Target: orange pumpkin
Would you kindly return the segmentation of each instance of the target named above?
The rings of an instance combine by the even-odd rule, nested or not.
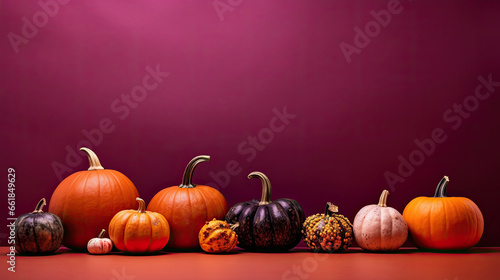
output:
[[[64,228],[64,233],[63,245],[76,250],[86,250],[88,241],[97,235],[103,228],[107,228],[112,217],[118,212],[125,209],[129,209],[135,207],[135,199],[138,195],[138,191],[132,182],[124,175],[117,171],[103,168],[99,160],[94,152],[87,148],[81,148],[88,156],[90,164],[90,168],[86,171],[77,172],[67,177],[58,185],[51,198],[49,206],[49,212],[53,213],[61,218]]]
[[[144,253],[155,252],[163,249],[168,242],[170,234],[169,224],[163,215],[153,212],[145,211],[145,202],[140,198],[136,198],[139,205],[138,210],[125,210],[121,211],[114,216],[109,225],[109,233],[111,241],[115,244],[116,248],[122,251],[132,253]]]
[[[163,189],[153,197],[148,206],[148,210],[160,213],[168,220],[171,228],[171,236],[167,248],[183,250],[187,250],[200,249],[198,234],[200,230],[205,224],[205,222],[214,219],[223,220],[228,209],[227,203],[223,195],[217,190],[209,186],[192,184],[192,178],[193,172],[198,163],[210,160],[210,156],[197,156],[190,161],[186,167],[181,185]]]
[[[199,242],[202,250],[208,253],[220,253],[232,251],[238,242],[238,237],[236,233],[226,221],[223,221],[214,219],[211,221],[206,223],[202,228],[199,233]]]
[[[419,248],[439,250],[461,250],[469,248],[475,245],[480,239],[482,235],[484,227],[484,222],[482,214],[477,205],[469,199],[464,197],[446,197],[446,188],[449,182],[449,178],[446,175],[437,186],[434,197],[418,197],[412,200],[404,209],[403,216],[407,223],[411,235],[414,241]]]

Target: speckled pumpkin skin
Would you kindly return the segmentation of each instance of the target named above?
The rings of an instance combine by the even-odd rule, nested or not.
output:
[[[15,248],[19,254],[49,254],[54,252],[59,249],[62,243],[64,231],[61,219],[57,216],[48,212],[40,212],[36,213],[28,213],[18,217],[15,222]]]
[[[353,230],[352,225],[348,219],[342,215],[338,214],[332,214],[328,215],[322,214],[315,214],[307,218],[303,224],[303,238],[308,247],[315,251],[322,252],[327,252],[344,251],[352,244],[353,234]]]
[[[357,244],[363,249],[371,251],[389,251],[396,250],[403,245],[407,238],[408,234],[408,227],[402,215],[395,209],[391,207],[381,207],[375,204],[371,205],[367,205],[360,210],[355,217],[353,224],[354,233]]]
[[[220,253],[232,251],[238,242],[238,237],[235,231],[232,230],[227,222],[219,220],[214,219],[211,221],[206,223],[202,228],[199,233],[199,242],[201,247],[205,252],[210,253]]]
[[[268,252],[277,251],[286,251],[295,247],[301,241],[301,226],[304,220],[304,215],[302,207],[295,200],[289,199],[278,199],[264,205],[259,205],[259,201],[255,200],[239,203],[233,206],[228,212],[225,220],[232,224],[240,223],[235,229],[239,238],[239,242],[238,247],[251,251],[264,251]]]

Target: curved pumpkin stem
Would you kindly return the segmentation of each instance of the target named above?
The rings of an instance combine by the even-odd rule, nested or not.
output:
[[[88,170],[90,171],[93,170],[102,170],[104,169],[101,164],[96,154],[91,150],[87,148],[83,147],[79,149],[87,154],[89,161],[90,166]]]
[[[138,197],[137,196],[136,200],[138,203],[139,204],[137,212],[140,213],[145,213],[146,206],[145,205],[145,201],[142,199]]]
[[[38,203],[35,209],[32,213],[39,213],[43,212],[42,208],[46,205],[46,201],[45,198],[42,198]]]
[[[447,197],[446,193],[446,189],[449,182],[449,178],[448,176],[444,176],[438,184],[435,192],[434,197]]]
[[[103,238],[104,235],[106,231],[107,230],[103,229],[102,230],[98,236],[98,238]]]
[[[240,226],[239,222],[234,223],[236,224],[230,224],[230,229],[234,231],[236,231],[234,230]]]
[[[379,199],[379,201],[378,206],[383,207],[387,207],[387,198],[389,194],[390,193],[386,190],[383,190],[383,191]]]
[[[270,181],[266,175],[260,172],[254,171],[255,172],[251,172],[248,176],[249,179],[255,178],[259,178],[261,180],[262,186],[262,191],[261,200],[258,205],[263,205],[268,204],[272,201],[270,200],[271,196],[271,185]]]
[[[196,186],[197,185],[192,184],[192,179],[193,173],[195,168],[199,163],[208,161],[210,160],[210,156],[206,155],[201,155],[194,158],[190,161],[186,167],[185,171],[184,171],[182,183],[179,187],[184,188],[192,188]]]
[[[338,213],[338,206],[335,205],[330,202],[327,202],[325,209],[325,216],[331,216],[333,214]]]

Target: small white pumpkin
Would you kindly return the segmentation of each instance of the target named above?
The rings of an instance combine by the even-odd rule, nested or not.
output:
[[[396,250],[403,245],[408,236],[408,226],[402,215],[395,209],[391,207],[387,207],[387,197],[389,193],[387,190],[384,190],[380,197],[378,205],[374,204],[363,207],[356,215],[353,224],[353,229],[356,242],[363,249],[371,251],[387,251]]]
[[[87,249],[90,254],[105,254],[109,253],[112,249],[113,245],[112,241],[108,238],[103,238],[106,229],[102,229],[102,230],[98,237],[97,238],[93,238],[89,241],[87,245]]]

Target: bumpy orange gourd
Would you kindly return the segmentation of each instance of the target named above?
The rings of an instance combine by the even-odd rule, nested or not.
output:
[[[121,211],[114,216],[109,225],[109,232],[110,238],[119,250],[130,253],[146,253],[155,252],[163,249],[168,242],[170,234],[169,224],[162,214],[153,212],[145,211],[145,204],[144,200],[137,198],[139,205],[138,210],[125,210]]]
[[[194,169],[198,163],[209,160],[210,156],[197,156],[190,161],[187,166],[184,173],[182,184],[178,186],[169,187],[162,190],[153,197],[148,206],[148,210],[158,212],[165,216],[169,223],[171,228],[171,236],[166,248],[181,250],[200,250],[198,235],[200,230],[206,222],[214,218],[220,220],[224,219],[228,209],[226,201],[223,195],[217,190],[211,187],[202,185],[196,185],[192,183],[192,177]]]
[[[308,247],[317,252],[335,252],[347,250],[352,243],[353,237],[353,230],[351,222],[344,216],[338,213],[338,207],[329,202],[328,202],[325,208],[325,214],[317,214],[307,217],[303,225],[302,233],[304,241]]]
[[[476,204],[468,198],[462,197],[446,197],[446,188],[449,181],[448,177],[444,176],[437,187],[434,197],[418,197],[409,202],[403,212],[403,216],[407,223],[410,231],[411,236],[418,247],[426,249],[443,250],[461,250],[469,248],[475,245],[481,238],[484,228],[484,222],[482,213]]]
[[[80,171],[73,174],[64,179],[58,186],[52,195],[49,206],[49,212],[53,213],[61,218],[64,228],[64,234],[63,245],[72,249],[79,250],[86,250],[88,241],[97,235],[103,228],[107,228],[112,217],[118,212],[125,209],[129,209],[135,207],[135,199],[138,195],[138,191],[132,182],[123,174],[117,171],[103,168],[99,160],[94,152],[87,148],[81,148],[87,155],[89,159],[90,165],[89,169],[85,171]]]
[[[104,238],[105,229],[102,229],[102,230],[98,237],[97,238],[93,238],[89,241],[87,245],[87,249],[90,254],[107,254],[111,251],[113,247],[113,243],[112,242],[109,238]]]
[[[238,237],[235,231],[233,231],[228,223],[224,221],[214,219],[211,221],[206,223],[202,228],[199,233],[199,242],[202,249],[203,250],[208,253],[216,253],[229,252],[235,247],[238,242]]]

